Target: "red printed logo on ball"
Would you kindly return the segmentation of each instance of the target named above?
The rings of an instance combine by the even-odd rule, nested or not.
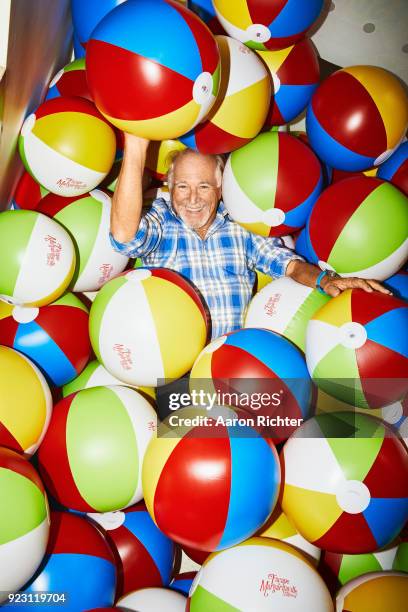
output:
[[[133,362],[131,356],[131,350],[122,344],[116,343],[113,347],[114,352],[118,355],[120,362],[121,367],[125,370],[131,370],[133,366]]]
[[[74,179],[69,177],[64,177],[66,178],[61,178],[55,183],[59,187],[64,187],[73,188],[79,190],[81,190],[86,189],[86,185],[84,182],[80,181]]]
[[[262,579],[259,590],[265,597],[269,597],[270,594],[274,594],[279,593],[284,597],[298,598],[298,591],[296,586],[292,585],[289,579],[278,575],[274,573],[269,573],[266,579]]]
[[[54,266],[60,259],[62,248],[62,246],[57,240],[54,236],[47,235],[44,239],[47,244],[48,248],[47,257],[47,266]]]

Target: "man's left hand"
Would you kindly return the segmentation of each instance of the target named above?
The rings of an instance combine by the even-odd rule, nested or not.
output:
[[[326,293],[331,297],[335,297],[345,290],[350,289],[361,289],[368,292],[378,291],[385,294],[392,295],[392,292],[386,288],[378,281],[370,279],[363,279],[355,277],[337,278],[331,278],[328,276],[324,276],[321,282],[321,286]]]

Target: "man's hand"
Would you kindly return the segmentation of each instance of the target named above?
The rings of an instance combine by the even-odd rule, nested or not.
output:
[[[392,292],[387,289],[378,281],[369,279],[369,280],[353,277],[345,277],[331,278],[326,274],[322,279],[320,285],[327,294],[332,297],[336,297],[345,290],[350,289],[361,289],[369,292],[378,291],[385,294],[392,295]],[[298,282],[313,288],[315,288],[317,279],[321,271],[318,267],[309,263],[299,260],[291,260],[287,267],[286,275]]]
[[[336,297],[345,290],[350,289],[361,289],[368,292],[378,291],[382,293],[392,295],[392,292],[385,288],[382,284],[375,280],[369,279],[367,280],[355,277],[339,278],[331,278],[325,275],[320,284],[325,292],[332,297]]]
[[[130,150],[134,153],[139,153],[143,156],[145,155],[150,142],[149,140],[126,132],[124,132],[124,141],[126,150]]]

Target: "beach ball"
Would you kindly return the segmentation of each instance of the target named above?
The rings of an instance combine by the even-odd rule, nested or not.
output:
[[[202,565],[205,560],[211,553],[207,551],[198,550],[191,547],[184,546],[183,545],[182,550],[189,558],[190,559],[199,565]]]
[[[99,291],[92,305],[90,316],[90,333],[92,346],[98,359],[112,375],[128,384],[147,386],[161,386],[169,379],[178,378],[189,371],[199,353],[205,345],[207,334],[207,314],[201,298],[193,286],[182,276],[176,272],[165,268],[140,268],[126,273],[110,281]]]
[[[52,410],[52,399],[50,390],[44,377],[32,361],[20,353],[3,345],[3,338],[0,336],[0,447],[6,447],[30,455],[34,454],[38,448],[47,430]],[[0,310],[3,305],[0,301]]]
[[[400,299],[408,300],[408,266],[398,272],[387,279],[384,280],[383,284],[390,290],[391,290],[394,296]]]
[[[71,293],[68,293],[48,306],[28,308],[11,305],[0,301],[0,344],[12,347],[22,353],[35,363],[52,383],[57,386],[65,384],[77,376],[84,368],[89,360],[91,351],[88,328],[89,317],[88,310],[78,297]]]
[[[180,593],[170,589],[160,588],[145,588],[133,592],[121,598],[116,602],[119,609],[123,608],[127,611],[144,612],[150,612],[154,610],[164,610],[167,612],[185,612],[186,608],[186,597]]]
[[[306,39],[294,45],[275,51],[258,51],[258,55],[262,59],[270,74],[273,82],[273,94],[268,115],[266,119],[266,126],[273,126],[284,125],[296,118],[306,107],[319,83],[320,69],[316,50],[310,40]]]
[[[16,210],[20,209],[35,210],[43,197],[49,193],[49,192],[36,181],[32,177],[27,171],[24,171],[20,179],[14,192],[10,207],[10,209]]]
[[[89,100],[77,97],[59,97],[47,101],[38,107],[36,111],[27,117],[21,129],[19,140],[19,151],[26,170],[44,187],[53,193],[66,197],[78,196],[95,188],[109,172],[114,160],[116,148],[116,140],[113,128],[108,124]]]
[[[0,299],[14,305],[41,306],[52,302],[62,295],[69,284],[74,274],[76,259],[74,245],[67,231],[58,223],[42,214],[26,210],[0,212]]]
[[[109,237],[111,206],[111,197],[99,189],[95,189],[91,192],[70,198],[49,194],[39,204],[38,211],[56,220],[68,231],[74,242],[77,254],[77,264],[72,283],[72,290],[76,292],[89,291],[96,291],[109,280],[124,270],[128,262],[128,258],[112,249]]]
[[[45,99],[46,101],[61,96],[67,97],[74,96],[78,96],[92,101],[88,88],[85,69],[85,59],[83,56],[82,58],[76,59],[57,72],[49,84],[49,88]]]
[[[211,555],[204,563],[192,585],[187,609],[191,612],[221,612],[228,610],[255,610],[259,612],[268,612],[275,610],[282,612],[333,612],[333,604],[327,588],[311,562],[295,548],[285,543],[266,538],[251,538],[239,545]]]
[[[214,340],[198,355],[190,374],[190,389],[217,396],[219,403],[236,406],[258,416],[262,416],[264,420],[258,418],[257,422],[263,433],[275,437],[288,437],[301,421],[310,415],[311,399],[311,382],[303,355],[290,341],[274,332],[265,329],[247,328],[229,333]],[[275,425],[266,417],[277,416],[286,419],[285,423],[281,421]]]
[[[116,575],[113,555],[104,537],[90,522],[80,516],[65,512],[52,512],[50,537],[44,561],[37,572],[23,591],[24,594],[34,594],[46,591],[55,595],[49,605],[41,603],[41,608],[48,612],[53,611],[60,606],[68,612],[76,612],[91,607],[112,605],[114,600]],[[21,604],[10,604],[2,606],[6,610],[17,610],[21,608]]]
[[[408,98],[403,86],[397,77],[383,68],[367,65],[359,65],[344,68],[335,72],[325,79],[314,94],[307,110],[306,129],[310,144],[316,153],[322,160],[335,168],[348,171],[363,170],[379,165],[386,160],[400,143],[408,127]]]
[[[323,187],[322,172],[319,161],[310,148],[294,137],[282,132],[267,132],[259,135],[250,143],[231,153],[226,164],[222,185],[223,201],[229,213],[235,221],[250,231],[265,236],[283,236],[303,227],[312,208]]]
[[[391,571],[393,567],[399,548],[398,543],[372,553],[360,554],[346,554],[334,553],[325,551],[322,556],[319,570],[326,583],[332,591],[336,591],[342,586],[354,579],[358,577],[372,572]]]
[[[151,176],[160,181],[165,180],[173,157],[176,153],[185,149],[187,146],[178,140],[165,140],[160,142],[154,141],[150,143],[147,151],[145,168]]]
[[[0,497],[2,501],[0,508],[0,603],[7,601],[7,593],[18,591],[32,576],[40,564],[45,553],[49,534],[49,514],[47,498],[43,485],[34,467],[19,454],[6,448],[0,447]]]
[[[408,596],[408,575],[403,573],[393,572],[376,572],[362,576],[346,584],[339,592],[336,598],[336,612],[403,612],[406,608],[406,604]]]
[[[285,480],[283,488],[282,509],[301,535],[315,546],[331,552],[357,554],[374,552],[392,542],[402,529],[408,517],[408,454],[399,438],[379,420],[358,413],[342,412],[316,416],[301,425],[284,445],[283,456]]]
[[[408,196],[408,141],[406,141],[398,147],[394,152],[378,169],[377,176],[383,180],[387,180],[397,187]]]
[[[271,0],[266,3],[262,0],[213,0],[214,8],[219,21],[229,36],[236,38],[251,48],[260,50],[285,48],[305,37],[307,31],[317,19],[323,6],[323,0]]]
[[[261,130],[265,122],[270,104],[271,92],[271,80],[267,70],[256,54],[238,41],[227,36],[216,36],[221,59],[220,86],[220,92],[214,105],[205,121],[199,124],[191,131],[179,138],[184,144],[204,154],[220,154],[229,152],[239,148],[251,141]]]
[[[184,572],[175,576],[169,586],[169,588],[179,592],[187,597],[188,597],[191,586],[197,573],[198,572],[192,571],[190,572]]]
[[[108,512],[131,506],[142,498],[141,477],[142,463],[146,447],[156,430],[156,414],[149,402],[136,391],[127,387],[115,386],[102,386],[80,391],[63,399],[54,406],[53,417],[38,453],[40,471],[48,489],[55,499],[65,507],[84,512]]]
[[[306,330],[308,322],[315,312],[329,301],[331,297],[323,295],[316,290],[293,280],[288,277],[283,277],[273,281],[266,286],[253,297],[246,312],[244,327],[269,329],[280,334],[292,342],[303,351],[305,351]]]
[[[354,406],[365,408],[378,408],[400,400],[405,396],[408,390],[408,335],[402,332],[408,325],[408,302],[379,292],[368,293],[359,289],[345,291],[331,300],[314,314],[309,321],[306,334],[306,360],[309,371],[317,386],[331,395]]]
[[[334,270],[344,277],[352,276],[371,279],[384,280],[398,271],[408,258],[408,198],[394,186],[377,178],[353,177],[330,186],[318,198],[307,221],[306,232],[306,248],[310,255],[310,261],[323,269]]]
[[[102,528],[105,536],[115,554],[115,563],[117,571],[116,599],[135,590],[150,587],[164,587],[169,585],[177,559],[177,546],[157,528],[149,514],[144,503],[140,503],[122,511],[98,514],[91,513],[87,515]]]
[[[86,65],[88,84],[96,106],[111,123],[122,130],[153,140],[163,140],[177,138],[188,131],[205,118],[214,102],[218,92],[219,80],[219,52],[213,35],[198,17],[181,4],[173,0],[129,0],[109,13],[97,26],[87,44]],[[159,30],[160,45],[156,36],[150,35]]]
[[[120,385],[127,386],[131,386],[124,383],[110,374],[97,360],[92,360],[87,365],[83,371],[75,378],[70,382],[66,384],[62,388],[62,397],[66,397],[72,393],[85,389],[100,386]],[[154,387],[140,387],[134,386],[134,388],[144,395],[146,397],[155,400],[156,395]]]
[[[73,44],[74,56],[77,60],[78,59],[85,57],[85,50],[84,48],[79,41],[77,33],[74,30],[73,35]],[[72,11],[72,2],[71,4],[71,13]]]
[[[278,456],[274,444],[259,434],[253,424],[241,412],[225,407],[213,407],[210,411],[197,408],[183,408],[166,418],[157,438],[151,440],[144,458],[142,479],[145,503],[150,514],[160,530],[177,543],[206,551],[222,550],[242,541],[254,534],[269,517],[276,503],[280,485],[280,469]]]
[[[319,561],[321,554],[321,550],[302,537],[278,505],[274,512],[266,524],[262,528],[257,535],[260,537],[270,538],[281,541],[294,547],[302,553],[305,557],[316,565]]]
[[[72,19],[74,30],[74,43],[76,38],[78,43],[84,51],[87,47],[86,44],[95,28],[98,24],[112,9],[127,0],[87,0],[85,3],[81,0],[71,0]]]

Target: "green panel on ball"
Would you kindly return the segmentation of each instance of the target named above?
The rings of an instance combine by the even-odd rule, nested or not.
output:
[[[47,507],[44,494],[29,478],[5,468],[0,468],[0,489],[1,493],[0,514],[0,545],[16,539],[28,533],[37,527],[44,521],[47,516]]]
[[[319,388],[320,388],[330,395],[351,405],[356,407],[356,391],[357,393],[356,384],[358,383],[359,375],[355,351],[338,344],[337,346],[327,353],[317,364],[312,374],[313,379]],[[339,374],[340,366],[341,363],[341,374]]]
[[[107,387],[96,387],[79,392],[72,402],[67,421],[67,451],[71,470],[77,487],[84,500],[98,512],[105,512],[123,508],[129,504],[138,485],[139,461],[137,442],[132,422],[125,407],[117,395]]]
[[[235,179],[244,193],[260,210],[265,211],[273,209],[276,195],[279,158],[279,138],[278,133],[269,132],[258,136],[252,141],[231,154],[231,165]]]
[[[305,353],[306,331],[308,322],[318,310],[326,304],[331,298],[322,294],[316,290],[313,290],[305,300],[299,309],[298,314],[290,322],[282,334],[290,340]]]
[[[383,442],[383,436],[375,437],[362,438],[358,435],[358,441],[350,447],[350,439],[346,438],[329,438],[327,441],[333,452],[347,480],[355,480],[364,481],[364,480],[376,459]],[[356,426],[358,429],[358,421],[356,414],[350,413],[352,418],[356,418]],[[381,432],[377,430],[370,433],[375,436]]]
[[[338,578],[341,585],[343,585],[354,578],[370,572],[377,572],[382,571],[381,565],[373,554],[358,554],[354,555],[348,554],[344,554],[342,560]]]
[[[408,572],[408,542],[402,542],[398,547],[396,555],[392,568],[395,572],[396,571]]]
[[[0,294],[13,295],[20,268],[23,263],[23,255],[28,244],[36,223],[40,214],[33,211],[23,210],[17,210],[15,211],[7,211],[0,213]]]
[[[92,304],[89,319],[89,328],[91,344],[97,358],[102,363],[99,347],[101,325],[106,308],[109,302],[113,296],[127,281],[123,275],[107,282],[98,292]]]
[[[240,612],[240,610],[230,605],[200,586],[198,585],[190,601],[190,612]]]
[[[72,393],[85,389],[88,382],[91,377],[100,364],[97,360],[93,360],[95,361],[91,361],[81,373],[80,375],[75,378],[70,382],[66,384],[62,387],[62,396],[66,397]]]
[[[73,286],[80,275],[81,275],[89,259],[93,249],[98,231],[102,214],[102,203],[90,196],[78,200],[60,210],[54,217],[57,221],[61,223],[70,234],[76,247],[77,263],[77,268],[71,283]]]
[[[69,64],[64,67],[64,72],[68,72],[78,70],[85,70],[85,57],[81,58],[79,58],[75,60]]]
[[[332,250],[327,262],[336,270],[342,273],[352,273],[356,271],[366,269],[387,258],[401,246],[408,236],[408,199],[405,195],[392,185],[385,183],[371,192],[351,217],[343,229]],[[373,236],[371,245],[363,244],[357,239],[360,233],[364,235]],[[389,226],[391,217],[393,221],[393,227]]]

